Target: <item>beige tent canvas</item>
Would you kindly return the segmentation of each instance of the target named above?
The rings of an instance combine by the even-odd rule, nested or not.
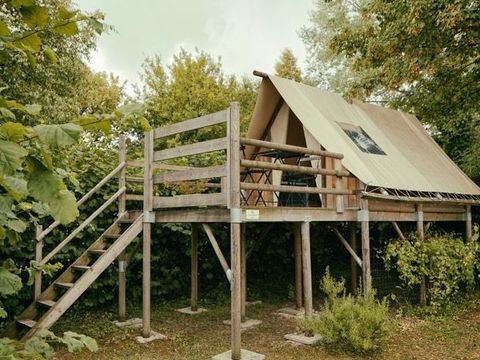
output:
[[[444,152],[432,138],[417,118],[411,114],[357,101],[350,103],[337,94],[325,92],[317,88],[278,77],[256,72],[263,76],[256,104],[248,131],[247,137],[315,148],[344,154],[343,165],[359,182],[350,186],[362,187],[366,191],[376,189],[380,194],[402,196],[427,196],[437,200],[445,198],[454,198],[468,199],[476,201],[480,199],[480,189]],[[249,147],[246,151],[246,157],[251,156],[256,149]],[[317,179],[317,186],[321,186],[318,181],[328,181],[328,179]],[[278,173],[273,180],[278,184],[279,180]],[[285,115],[287,107],[290,111],[289,116]],[[301,135],[297,129],[303,129]]]

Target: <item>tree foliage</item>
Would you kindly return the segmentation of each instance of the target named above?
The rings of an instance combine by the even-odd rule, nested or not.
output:
[[[454,160],[458,162],[468,174],[480,181],[480,167],[478,160],[480,153],[479,111],[480,91],[480,3],[471,0],[447,1],[436,1],[430,0],[393,2],[382,0],[337,0],[327,1],[317,0],[309,25],[302,30],[302,37],[308,49],[311,75],[321,83],[352,96],[364,99],[388,101],[390,105],[416,114],[421,120],[430,125],[432,132]],[[331,69],[325,69],[324,60]]]
[[[275,65],[275,74],[278,76],[296,81],[297,82],[302,82],[303,80],[302,74],[297,62],[299,61],[297,59],[290,48],[285,48],[282,52],[280,56]]]

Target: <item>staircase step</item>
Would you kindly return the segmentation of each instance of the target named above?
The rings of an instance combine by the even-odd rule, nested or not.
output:
[[[118,223],[123,224],[130,224],[134,222],[135,220],[136,219],[125,218],[121,218],[123,219],[119,219],[118,222]]]
[[[35,326],[36,325],[36,321],[29,319],[17,319],[17,322],[27,327],[31,328]]]
[[[93,250],[89,250],[89,253],[100,255],[104,254],[107,251],[103,249],[91,249]]]
[[[89,270],[92,267],[85,265],[73,265],[72,268],[76,270],[80,270],[85,271]]]
[[[108,239],[116,239],[120,237],[122,235],[120,234],[105,234],[104,233],[103,238]]]
[[[54,282],[55,286],[56,286],[68,289],[73,287],[75,285],[72,283],[68,283],[58,282]]]
[[[54,306],[56,302],[52,300],[39,300],[36,302],[42,306],[50,308],[50,307]]]

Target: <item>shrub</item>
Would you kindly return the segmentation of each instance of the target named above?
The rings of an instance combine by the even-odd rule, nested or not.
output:
[[[394,240],[387,246],[384,258],[387,270],[395,268],[405,286],[412,287],[421,283],[423,277],[425,277],[427,286],[427,298],[430,310],[435,313],[446,307],[462,288],[470,289],[475,285],[475,273],[478,266],[477,257],[479,252],[478,237],[478,227],[475,227],[473,241],[465,243],[462,239],[456,238],[452,235],[439,235],[431,237],[424,241],[416,241],[414,236],[409,237],[406,241]]]
[[[324,345],[335,347],[339,347],[345,350],[357,353],[367,353],[378,349],[388,337],[391,331],[391,321],[388,311],[388,305],[385,299],[380,302],[375,299],[375,292],[372,288],[365,296],[359,295],[355,296],[347,295],[345,291],[344,280],[338,281],[331,277],[328,268],[321,282],[321,287],[327,296],[324,307],[319,314],[303,321],[302,325],[307,332],[321,334]]]

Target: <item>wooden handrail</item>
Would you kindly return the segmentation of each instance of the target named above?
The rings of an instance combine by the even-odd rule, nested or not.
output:
[[[126,191],[126,187],[122,187],[94,212],[86,219],[61,242],[47,255],[43,259],[40,263],[40,265],[44,265],[54,256],[66,245],[74,238],[87,226],[102,212],[122,194]]]
[[[288,172],[309,174],[316,175],[344,176],[348,176],[351,174],[349,172],[344,170],[324,169],[311,167],[292,165],[268,162],[262,161],[246,160],[242,159],[240,163],[242,167],[274,170],[278,170]]]
[[[322,194],[348,195],[354,195],[356,191],[347,189],[326,188],[310,187],[299,186],[279,185],[275,185],[254,183],[250,183],[242,182],[240,185],[241,189],[247,190],[268,191],[294,193]]]
[[[79,207],[104,185],[111,179],[120,171],[124,168],[126,164],[125,162],[121,162],[118,166],[107,175],[88,192],[80,199],[76,202],[76,206]],[[43,239],[47,235],[61,223],[57,221],[55,221],[39,234],[36,240],[39,241]]]
[[[343,154],[331,152],[323,150],[316,150],[308,148],[298,146],[283,144],[275,143],[267,141],[255,139],[247,138],[241,138],[240,143],[244,145],[249,145],[261,148],[265,148],[301,154],[305,154],[322,156],[334,158],[339,159],[343,159],[344,155]]]

